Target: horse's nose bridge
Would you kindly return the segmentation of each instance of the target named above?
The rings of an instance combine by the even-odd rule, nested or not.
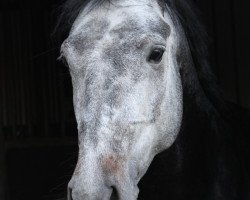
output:
[[[118,193],[120,193],[120,184],[123,180],[125,172],[124,163],[124,159],[116,153],[108,153],[97,156],[93,156],[91,160],[90,157],[83,156],[79,157],[73,176],[71,180],[68,185],[68,200],[83,200],[81,199],[90,200],[95,200],[97,199],[108,200],[115,195],[118,196]],[[118,197],[115,199],[119,199]]]
[[[100,200],[98,199],[106,200],[110,200],[110,197],[112,192],[112,188],[105,185],[97,184],[94,188],[93,186],[91,187],[87,185],[80,182],[75,182],[75,184],[73,185],[68,185],[67,198],[67,200]]]
[[[78,163],[77,169],[68,185],[68,200],[96,200],[100,199],[105,200],[109,200],[113,199],[120,200],[128,199],[135,200],[138,194],[138,189],[136,185],[131,184],[131,178],[128,173],[123,163],[123,159],[114,154],[111,154],[100,157],[100,162],[101,170],[97,171],[94,173],[89,172],[88,170],[92,170],[92,168],[87,168],[79,167]]]
[[[85,125],[81,129],[79,139],[81,141],[79,144],[79,152],[78,161],[71,181],[69,185],[69,192],[71,191],[72,200],[89,199],[109,199],[113,189],[117,195],[125,196],[130,195],[132,200],[134,197],[137,193],[136,187],[130,183],[135,180],[137,168],[135,164],[131,163],[131,159],[129,159],[132,153],[134,127],[125,122],[113,121],[108,118],[108,122],[100,121],[99,126],[91,125],[91,121],[87,121]],[[132,192],[126,195],[122,188],[127,188],[125,189]],[[97,195],[104,194],[105,198]]]
[[[112,188],[108,186],[105,181],[105,178],[102,172],[97,165],[95,161],[93,163],[93,159],[79,159],[77,164],[73,175],[68,185],[68,200],[96,200],[98,199],[109,200],[110,195],[111,197]]]

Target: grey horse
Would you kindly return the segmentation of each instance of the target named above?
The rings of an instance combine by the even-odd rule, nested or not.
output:
[[[109,1],[88,1],[82,2],[68,36],[64,41],[61,47],[61,58],[66,60],[72,79],[74,109],[78,127],[79,147],[78,163],[69,184],[68,200],[107,200],[111,199],[128,200],[134,200],[138,198],[139,191],[138,184],[147,171],[152,161],[156,155],[170,148],[181,133],[185,123],[193,118],[192,126],[201,125],[209,127],[214,125],[216,130],[214,135],[207,136],[204,131],[204,136],[196,136],[190,134],[190,138],[206,138],[200,140],[200,144],[215,144],[210,153],[214,155],[218,149],[218,157],[210,163],[215,163],[216,173],[221,173],[216,164],[224,155],[224,149],[218,148],[223,136],[218,133],[219,126],[224,127],[221,122],[226,109],[219,93],[206,59],[206,48],[202,41],[204,33],[194,16],[190,6],[186,1],[128,0],[113,0]],[[210,194],[217,198],[223,190],[220,184],[220,178],[211,178],[213,173],[204,167],[206,173],[213,184],[208,186]],[[196,114],[201,113],[200,120],[192,116],[188,120],[187,110]],[[176,147],[177,153],[185,148]],[[185,158],[180,156],[179,166]],[[186,12],[190,12],[187,16],[179,17]],[[205,152],[203,157],[208,157],[209,152]],[[207,119],[204,125],[201,119]],[[191,105],[195,105],[195,109],[191,109]],[[70,0],[67,5],[73,4]],[[227,176],[222,173],[222,178]],[[199,130],[196,134],[202,134]],[[235,179],[241,176],[237,174]],[[231,162],[236,163],[237,159]],[[218,183],[215,188],[214,183]]]

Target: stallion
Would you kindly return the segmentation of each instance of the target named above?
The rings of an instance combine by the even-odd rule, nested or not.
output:
[[[249,184],[249,148],[247,148],[250,133],[247,121],[249,114],[242,109],[226,101],[221,94],[214,75],[211,71],[208,59],[207,35],[200,22],[198,13],[191,0],[67,0],[63,6],[63,10],[59,20],[59,26],[71,29],[61,46],[61,54],[60,58],[66,62],[72,79],[74,109],[77,123],[79,147],[78,161],[73,175],[68,185],[68,200],[107,200],[111,199],[128,200],[142,199],[197,200],[238,200],[250,199],[248,188]]]

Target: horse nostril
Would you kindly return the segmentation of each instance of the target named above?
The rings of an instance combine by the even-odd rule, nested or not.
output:
[[[67,197],[68,195],[67,200],[73,200],[72,195],[72,188],[68,188],[67,195]]]
[[[110,199],[111,200],[118,200],[119,198],[117,189],[113,186],[111,187],[112,189],[112,193]]]

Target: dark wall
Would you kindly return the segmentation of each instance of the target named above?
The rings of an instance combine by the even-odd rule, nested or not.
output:
[[[52,38],[52,32],[56,22],[57,15],[55,10],[60,1],[19,1],[14,0],[10,1],[0,2],[0,98],[0,200],[18,200],[27,199],[46,200],[57,199],[65,195],[67,183],[72,173],[74,167],[77,154],[77,138],[75,118],[73,113],[71,83],[70,77],[66,68],[57,59],[59,52],[59,43],[57,43],[57,38]]]
[[[59,45],[54,38],[52,39],[51,35],[56,19],[56,15],[53,15],[53,6],[43,6],[39,4],[27,7],[22,5],[13,7],[8,4],[0,12],[0,16],[1,30],[0,28],[1,42],[0,51],[2,56],[0,62],[0,79],[1,83],[0,92],[1,97],[0,102],[1,110],[0,108],[1,123],[4,129],[6,138],[10,140],[18,138],[41,137],[50,137],[65,136],[68,134],[67,127],[71,125],[74,120],[74,116],[72,111],[70,78],[67,69],[61,65],[61,63],[56,61],[59,54]]]
[[[221,88],[222,88],[227,99],[240,105],[246,108],[250,108],[250,81],[249,77],[250,73],[249,54],[250,53],[249,49],[250,41],[249,37],[250,31],[248,24],[250,17],[250,13],[248,10],[249,6],[249,2],[245,0],[212,0],[208,1],[196,0],[196,2],[201,11],[201,16],[207,26],[211,41],[211,60],[212,66],[218,78]]]
[[[0,1],[0,107],[0,184],[5,183],[5,191],[0,185],[0,199],[4,199],[3,196],[10,200],[25,199],[34,199],[35,194],[39,195],[35,199],[56,199],[58,192],[52,189],[58,186],[65,192],[66,184],[74,166],[77,151],[74,147],[76,143],[76,126],[73,113],[71,84],[67,69],[56,60],[59,54],[59,45],[56,38],[51,36],[57,15],[55,8],[62,2],[58,0],[20,1],[14,0]],[[248,26],[250,17],[248,0],[195,0],[201,11],[201,17],[206,25],[210,36],[211,61],[213,69],[224,92],[226,99],[250,109],[250,69],[249,62],[250,30]],[[60,164],[69,159],[66,166]]]

